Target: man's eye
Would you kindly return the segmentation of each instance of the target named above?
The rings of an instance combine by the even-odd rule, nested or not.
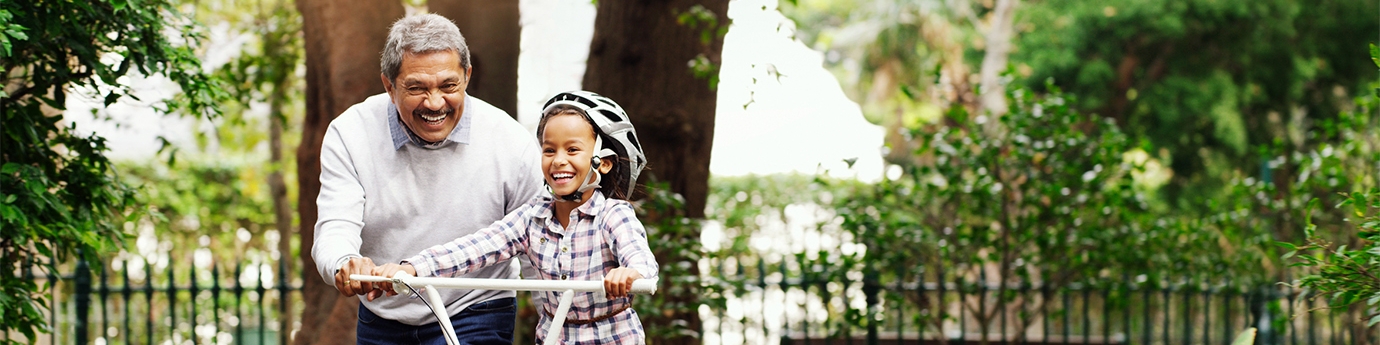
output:
[[[409,89],[408,87],[408,92],[415,94],[419,94],[425,92],[425,89],[420,87],[410,87]]]

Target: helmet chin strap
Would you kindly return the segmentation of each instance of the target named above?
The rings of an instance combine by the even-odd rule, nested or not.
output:
[[[570,202],[579,203],[583,201],[583,195],[588,191],[599,187],[602,174],[598,171],[599,167],[598,161],[603,157],[617,154],[609,148],[602,148],[602,140],[599,135],[595,135],[596,139],[595,146],[601,148],[594,156],[591,162],[589,172],[585,177],[580,186],[574,193],[567,195],[557,195],[548,183],[547,187],[548,192],[552,193],[559,200]]]

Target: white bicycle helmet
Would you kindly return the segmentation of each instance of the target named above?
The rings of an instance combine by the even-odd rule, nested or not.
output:
[[[609,173],[623,175],[618,177],[626,179],[625,191],[631,194],[641,171],[646,165],[645,155],[636,135],[636,131],[627,114],[617,103],[608,98],[589,91],[578,90],[564,92],[553,96],[544,106],[542,111],[543,117],[556,106],[565,105],[579,109],[592,124],[596,133],[596,152],[591,170],[575,193],[571,195],[557,196],[565,200],[580,202],[583,193],[600,185],[601,177],[599,172],[600,158],[615,156],[626,159],[628,169],[618,169],[618,165]]]

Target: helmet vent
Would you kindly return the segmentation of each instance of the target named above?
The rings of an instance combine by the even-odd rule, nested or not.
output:
[[[598,105],[592,101],[584,97],[575,97],[575,100],[586,106],[588,108],[596,108]]]
[[[638,141],[634,132],[629,132],[628,135],[628,139],[632,146],[638,150],[638,151],[642,151],[642,146],[641,146],[639,141]]]
[[[622,118],[612,111],[605,109],[599,109],[599,111],[603,116],[607,118],[612,122],[616,123],[625,121]]]

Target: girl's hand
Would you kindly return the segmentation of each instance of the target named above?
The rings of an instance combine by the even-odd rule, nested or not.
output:
[[[643,278],[642,275],[635,270],[630,268],[624,268],[620,267],[612,270],[606,275],[604,279],[605,291],[608,298],[618,298],[627,296],[635,280]]]
[[[390,278],[399,272],[403,272],[416,277],[416,272],[415,267],[409,264],[386,264],[381,266],[377,266],[373,268],[372,275],[382,277],[386,277]],[[366,297],[370,301],[378,297],[385,295],[390,296],[394,296],[398,294],[394,289],[392,282],[375,283],[375,290],[369,292]]]

